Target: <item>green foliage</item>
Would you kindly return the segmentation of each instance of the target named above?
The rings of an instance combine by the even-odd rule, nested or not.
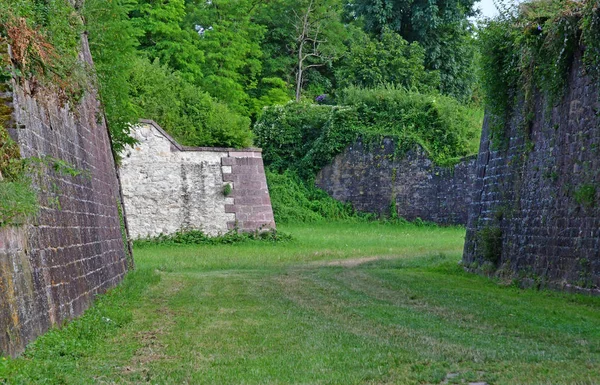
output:
[[[25,162],[20,159],[20,154],[18,145],[12,140],[4,128],[0,125],[0,227],[8,225],[18,225],[23,223],[28,218],[38,212],[39,207],[36,194],[31,185],[31,181],[25,174]]]
[[[233,230],[223,235],[215,236],[208,236],[199,230],[185,229],[170,235],[160,235],[156,237],[136,240],[134,244],[136,248],[145,247],[155,245],[215,245],[236,244],[251,241],[265,241],[274,243],[287,242],[291,241],[292,237],[288,234],[282,233],[274,229],[266,230],[258,230],[251,232],[240,232],[237,230]]]
[[[356,214],[350,205],[339,202],[327,195],[324,191],[314,187],[314,183],[307,182],[301,179],[296,173],[288,170],[282,173],[278,173],[267,170],[267,178],[275,219],[278,224],[285,223],[301,223],[314,222],[324,220],[344,220],[356,218]]]
[[[517,8],[508,8],[498,18],[488,21],[480,31],[480,41],[482,76],[482,85],[485,95],[486,103],[491,115],[491,128],[493,144],[497,148],[505,148],[507,144],[505,128],[509,122],[515,104],[522,104],[521,115],[528,119],[533,109],[533,94],[539,89],[546,95],[549,105],[556,103],[563,95],[575,51],[581,40],[586,46],[584,58],[588,71],[597,74],[600,30],[598,23],[598,9],[596,0],[589,0],[581,2],[558,0],[544,0],[523,3]]]
[[[202,68],[203,76],[198,80],[198,84],[201,88],[220,101],[225,103],[238,113],[248,116],[253,112],[255,101],[251,100],[250,92],[257,88],[262,68],[262,59],[263,53],[260,45],[266,28],[252,20],[258,8],[255,0],[219,0],[212,2],[207,2],[203,0],[191,0],[187,2],[186,27],[203,28],[196,34],[195,45],[204,55]]]
[[[280,172],[290,168],[294,165],[298,165],[299,161],[310,152],[314,142],[322,135],[323,129],[330,119],[332,112],[336,107],[297,103],[289,103],[284,106],[278,106],[265,108],[255,125],[253,131],[256,137],[256,144],[262,148],[264,161],[270,169]]]
[[[179,71],[186,80],[193,83],[198,81],[203,77],[202,66],[204,58],[204,52],[197,47],[198,34],[193,30],[193,26],[185,24],[186,12],[186,0],[180,0],[164,1],[160,0],[138,0],[136,6],[130,13],[132,22],[137,30],[143,31],[139,39],[141,49],[152,61],[158,59],[174,70]]]
[[[382,88],[371,90],[349,88],[342,93],[340,101],[343,106],[323,106],[294,103],[265,109],[254,127],[257,145],[263,148],[263,157],[267,166],[279,172],[288,169],[296,170],[304,179],[309,179],[360,136],[365,142],[378,144],[385,137],[393,137],[399,154],[413,148],[416,143],[422,146],[436,163],[443,165],[452,164],[462,157],[477,152],[482,113],[480,109],[466,107],[450,98],[438,95],[426,95],[393,88]]]
[[[232,189],[231,184],[225,184],[223,187],[223,195],[226,197],[230,195],[232,191]]]
[[[389,136],[394,138],[400,149],[407,150],[418,144],[426,150],[434,162],[441,165],[449,165],[454,164],[462,157],[477,153],[481,126],[482,112],[480,108],[462,105],[452,98],[441,95],[429,95],[405,91],[400,89],[388,87],[368,90],[357,88],[350,88],[344,91],[341,100],[342,104],[355,107],[358,115],[360,127],[360,133],[365,137]]]
[[[431,72],[425,70],[424,64],[425,51],[418,43],[414,42],[410,44],[395,32],[385,28],[379,39],[373,39],[363,33],[359,35],[350,47],[349,51],[342,59],[336,71],[337,86],[343,88],[354,86],[365,88],[373,88],[388,84],[392,84],[411,90],[424,93],[431,92],[437,89],[439,84],[439,72],[435,71]]]
[[[130,86],[129,79],[134,69],[134,65],[137,54],[136,47],[138,43],[137,37],[140,33],[129,19],[128,14],[136,4],[135,0],[85,0],[83,11],[89,38],[90,50],[92,54],[97,75],[100,94],[112,140],[115,153],[119,153],[128,145],[132,145],[134,141],[129,135],[130,125],[136,122],[139,117],[130,96]]]
[[[597,189],[595,185],[591,184],[584,184],[579,187],[575,192],[574,196],[575,200],[578,204],[583,205],[587,207],[594,207],[596,203],[597,199]]]
[[[0,181],[0,227],[8,225],[18,225],[22,224],[30,217],[36,214],[39,208],[37,199],[37,195],[33,189],[30,180],[25,177],[12,181]]]
[[[217,102],[201,89],[187,81],[178,73],[172,73],[166,66],[162,66],[157,60],[152,63],[145,59],[138,59],[135,64],[134,71],[130,79],[131,95],[139,115],[157,121],[183,145],[199,146],[248,147],[251,143],[252,134],[249,129],[250,120],[233,112],[224,104]]]
[[[0,0],[0,7],[3,11],[0,15],[0,41],[7,40],[12,45],[13,62],[15,73],[21,80],[32,80],[57,91],[62,102],[78,103],[88,87],[90,80],[86,67],[79,57],[80,35],[83,30],[83,25],[80,15],[69,0],[26,1],[10,0]]]
[[[470,99],[474,81],[473,70],[475,51],[473,47],[470,26],[467,18],[473,14],[473,8],[474,0],[439,0],[434,2],[426,0],[355,0],[348,2],[348,12],[352,18],[358,18],[364,22],[364,27],[367,32],[378,34],[388,28],[398,33],[409,42],[418,42],[425,50],[426,57],[425,62],[426,69],[440,72],[441,85],[440,89],[444,94],[456,97],[464,102]]]
[[[588,70],[591,73],[596,76],[600,76],[600,39],[598,38],[600,35],[600,1],[596,0],[586,0],[581,23],[581,28],[583,32],[581,40],[585,47],[584,58],[583,58]]]
[[[5,128],[0,125],[0,175],[10,180],[16,179],[22,172],[22,166],[20,162],[20,150],[18,145],[10,136]]]
[[[482,256],[484,260],[491,263],[495,266],[497,266],[501,259],[502,254],[503,242],[503,232],[499,227],[495,226],[489,226],[480,230],[478,234],[479,239],[481,246]]]
[[[342,22],[342,2],[338,0],[323,0],[319,1],[301,0],[276,0],[263,3],[257,13],[256,22],[266,26],[266,31],[262,42],[263,60],[263,77],[268,78],[279,78],[286,82],[291,87],[297,85],[299,58],[303,57],[303,78],[301,83],[302,99],[311,100],[318,95],[331,92],[334,81],[335,60],[343,56],[347,49],[347,38],[355,27]],[[300,39],[302,34],[303,19],[310,4],[311,11],[308,17],[307,34],[303,35],[318,42]],[[303,55],[299,54],[302,49]]]

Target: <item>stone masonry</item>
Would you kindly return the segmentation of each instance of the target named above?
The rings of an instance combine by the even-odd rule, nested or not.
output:
[[[124,154],[120,170],[125,204],[131,236],[135,238],[153,237],[162,234],[172,234],[181,229],[198,229],[209,235],[223,234],[235,228],[246,231],[274,228],[275,224],[260,149],[245,149],[190,147],[180,145],[153,121],[143,120],[133,131],[133,136],[140,142]],[[227,184],[231,190],[227,194]]]
[[[598,114],[600,110],[598,81],[583,72],[581,49],[576,56],[568,78],[568,83],[563,99],[551,108],[547,108],[547,99],[538,93],[535,98],[534,116],[530,123],[525,122],[518,105],[512,113],[513,118],[503,132],[509,142],[506,148],[494,146],[488,118],[484,124],[480,150],[476,166],[476,179],[472,204],[470,208],[464,256],[465,266],[472,268],[492,263],[502,272],[534,282],[544,283],[557,288],[597,291],[600,286],[600,118]]]
[[[470,193],[474,179],[474,158],[465,159],[453,167],[436,167],[419,146],[401,157],[395,156],[395,145],[392,139],[386,137],[381,144],[367,146],[360,139],[335,158],[332,163],[319,172],[316,181],[317,186],[327,192],[334,198],[343,202],[350,202],[357,211],[373,213],[385,216],[389,215],[394,200],[398,216],[411,220],[418,218],[441,224],[466,224],[468,207],[471,199]]]
[[[19,227],[7,227],[0,229],[0,354],[15,355],[22,351],[27,343],[50,328],[82,314],[92,303],[95,296],[118,284],[127,271],[127,258],[118,209],[119,199],[119,187],[107,127],[103,119],[96,93],[90,90],[76,107],[61,104],[58,96],[50,91],[37,88],[34,94],[29,84],[17,85],[13,79],[12,84],[15,127],[8,131],[18,143],[23,157],[42,159],[37,172],[32,175],[34,186],[38,192],[40,208],[38,215],[27,224]],[[82,172],[78,175],[64,174],[54,168],[58,160]],[[92,65],[85,34],[82,38],[81,59]]]

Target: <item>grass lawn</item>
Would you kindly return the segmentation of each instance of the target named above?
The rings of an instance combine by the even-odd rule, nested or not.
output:
[[[459,264],[464,238],[464,229],[366,223],[337,223],[279,226],[282,231],[293,234],[294,242],[273,244],[260,242],[215,246],[153,246],[136,249],[137,270],[129,275],[123,285],[104,296],[80,319],[39,339],[18,360],[0,359],[0,383],[89,384],[93,383],[212,384],[433,384],[481,382],[492,384],[600,384],[600,298],[519,289],[463,272]]]

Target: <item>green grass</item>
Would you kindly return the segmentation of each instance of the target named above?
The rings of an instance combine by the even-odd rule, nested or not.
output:
[[[600,299],[562,293],[522,290],[463,272],[459,264],[464,237],[464,229],[366,223],[320,223],[281,226],[281,230],[292,234],[296,241],[276,244],[253,241],[232,245],[210,246],[149,246],[136,249],[137,271],[129,275],[124,285],[104,296],[83,318],[41,338],[18,360],[0,360],[0,378],[10,383],[86,384],[90,383],[217,384],[434,384],[485,381],[491,384],[598,384],[600,377]]]

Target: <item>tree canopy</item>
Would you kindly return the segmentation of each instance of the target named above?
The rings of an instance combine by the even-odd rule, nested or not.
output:
[[[250,136],[250,126],[267,106],[283,104],[291,100],[334,103],[344,88],[355,86],[365,88],[393,86],[416,92],[450,95],[462,101],[469,101],[473,82],[473,45],[468,20],[474,0],[210,0],[86,0],[81,10],[68,0],[0,0],[6,10],[0,20],[3,26],[24,16],[39,38],[55,48],[62,58],[52,72],[61,75],[59,83],[72,87],[67,91],[74,103],[84,90],[75,82],[65,81],[66,77],[76,78],[78,70],[86,70],[75,65],[78,36],[85,29],[88,33],[102,100],[117,151],[132,142],[128,135],[130,125],[140,117],[156,119],[168,130],[190,145],[248,145]],[[43,67],[30,70],[45,72]]]

